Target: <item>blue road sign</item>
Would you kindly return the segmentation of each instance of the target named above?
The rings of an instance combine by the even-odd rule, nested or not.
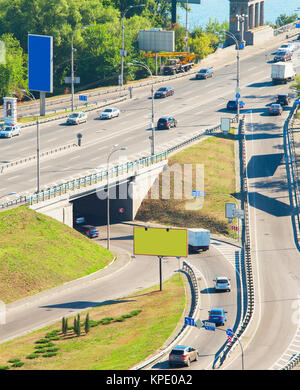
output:
[[[296,23],[296,28],[300,28],[300,24],[298,23]]]
[[[192,191],[192,196],[195,197],[200,197],[205,196],[205,192],[198,191],[194,190],[196,191]]]
[[[195,326],[194,319],[194,318],[189,317],[185,317],[184,324],[186,325]]]
[[[300,102],[299,98],[298,100],[297,98],[294,103],[297,104],[299,104]]]
[[[228,328],[226,331],[226,335],[231,336],[229,337],[233,337],[234,333],[233,330]]]
[[[236,93],[236,97],[237,99],[240,98],[240,94],[238,93]]]
[[[204,323],[204,328],[207,330],[215,331],[215,323],[210,322],[206,321]]]
[[[79,100],[83,101],[87,101],[87,96],[85,95],[79,95]]]

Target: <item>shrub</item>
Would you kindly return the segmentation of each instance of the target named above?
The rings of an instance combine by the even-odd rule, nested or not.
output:
[[[46,349],[46,352],[57,352],[59,349],[59,347],[53,347]]]
[[[125,318],[121,317],[117,318],[113,321],[117,322],[121,322],[125,321]]]
[[[48,344],[37,345],[36,344],[35,349],[43,349],[47,347],[51,347],[55,345],[54,343],[50,341],[51,342],[46,343]]]
[[[89,326],[92,327],[98,326],[101,322],[102,321],[99,321],[89,320]]]
[[[142,310],[141,309],[137,309],[130,312],[131,317],[132,316],[138,315]]]
[[[20,367],[24,365],[24,362],[17,362],[13,364],[12,363],[12,367]]]
[[[13,358],[7,361],[10,363],[16,363],[20,362],[20,359],[18,358]]]
[[[6,370],[10,368],[9,366],[0,366],[0,370]]]
[[[41,355],[44,357],[52,357],[57,355],[57,353],[55,352],[48,352],[48,353]]]
[[[31,354],[27,356],[26,355],[26,359],[34,359],[40,356],[36,353],[33,353]]]
[[[39,349],[35,351],[35,354],[41,354],[47,352],[47,349],[45,348],[41,348],[43,349]]]
[[[40,339],[34,342],[38,344],[49,343],[49,339],[45,338],[41,338],[43,339]]]

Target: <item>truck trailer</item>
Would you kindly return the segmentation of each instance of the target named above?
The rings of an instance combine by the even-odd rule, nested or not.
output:
[[[201,250],[204,251],[208,250],[210,245],[210,231],[202,228],[191,228],[189,229],[188,230],[188,245],[189,253],[198,252]]]
[[[295,79],[295,74],[296,76],[292,63],[281,62],[277,62],[277,63],[272,64],[271,71],[271,76],[273,84],[279,84],[283,83],[285,84],[289,81],[291,81]]]

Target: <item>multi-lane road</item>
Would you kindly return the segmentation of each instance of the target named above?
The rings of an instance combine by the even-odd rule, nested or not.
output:
[[[289,109],[285,109],[281,117],[270,117],[267,113],[269,104],[274,101],[276,94],[290,92],[287,85],[273,86],[270,79],[271,55],[276,47],[271,47],[245,59],[241,52],[240,73],[240,85],[242,97],[246,104],[241,113],[245,114],[247,147],[251,236],[256,298],[255,315],[243,339],[245,369],[279,369],[294,353],[300,353],[297,313],[299,302],[299,263],[300,257],[295,245],[291,220],[292,211],[289,205],[289,190],[286,177],[282,130]],[[41,160],[41,185],[51,184],[90,170],[105,163],[107,155],[112,145],[117,143],[128,148],[124,158],[150,152],[150,130],[151,110],[150,87],[144,87],[134,91],[134,98],[117,104],[121,111],[120,117],[109,121],[99,121],[97,112],[90,112],[88,122],[80,126],[72,127],[65,125],[64,120],[57,120],[41,126],[41,151],[76,141],[76,133],[83,133],[82,147],[65,155],[57,155],[54,159]],[[174,138],[219,124],[222,117],[232,116],[225,109],[227,101],[234,97],[236,84],[236,64],[230,60],[230,64],[218,67],[212,79],[195,81],[193,76],[170,81],[165,84],[175,87],[175,95],[155,102],[155,119],[168,113],[178,119],[178,128],[166,131],[156,131],[156,145],[158,150],[169,143],[170,137]],[[190,260],[199,270],[203,276],[201,280],[201,305],[200,318],[205,321],[212,306],[221,306],[229,312],[226,327],[234,328],[241,318],[241,291],[237,266],[240,262],[239,249],[224,244],[221,248],[216,241],[209,252],[200,256],[190,256]],[[226,341],[223,331],[210,332],[193,328],[183,342],[198,347],[200,354],[199,361],[193,364],[193,369],[211,369],[215,358]],[[34,164],[3,172],[1,178],[0,198],[13,191],[20,192],[35,190],[36,171]],[[9,161],[22,157],[35,154],[35,127],[23,129],[22,135],[9,140],[0,140],[1,161]],[[230,293],[214,294],[212,279],[221,274],[231,277],[233,288]],[[241,356],[237,348],[232,357],[222,368],[241,369]],[[298,50],[296,50],[293,61],[297,71],[300,64]],[[165,357],[155,368],[169,368]],[[170,263],[169,276],[174,272],[174,263]],[[129,291],[123,287],[120,297]]]

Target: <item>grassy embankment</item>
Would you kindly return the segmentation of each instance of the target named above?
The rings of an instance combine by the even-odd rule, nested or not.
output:
[[[156,286],[105,305],[88,310],[89,316],[90,329],[86,334],[85,327],[86,311],[79,314],[82,325],[80,335],[76,335],[73,329],[68,329],[66,334],[62,334],[60,322],[16,339],[0,345],[0,369],[19,370],[105,370],[113,369],[118,370],[128,369],[139,363],[159,349],[171,335],[181,318],[186,302],[182,278],[179,274],[173,277],[163,284],[163,291],[159,292]],[[72,328],[74,318],[68,318],[68,327]]]
[[[151,190],[149,191],[147,199],[144,200],[136,216],[136,220],[140,221],[157,223],[171,226],[182,227],[199,227],[208,229],[215,234],[237,238],[237,233],[231,229],[225,216],[225,203],[235,203],[234,196],[236,192],[235,157],[234,143],[234,129],[227,136],[219,135],[210,137],[170,157],[168,164],[171,169],[177,165],[183,173],[183,164],[204,164],[204,187],[205,195],[202,207],[195,210],[190,210],[186,209],[186,205],[191,205],[195,200],[185,197],[183,192],[182,199],[174,199],[174,178],[171,174],[171,184],[170,199],[162,199],[162,179],[160,174],[159,185],[159,199],[151,199]],[[192,190],[195,190],[196,180],[195,173],[192,178],[193,182]],[[183,191],[184,191],[184,180],[181,181]]]
[[[101,246],[96,244],[73,229],[49,217],[22,206],[11,210],[0,212],[0,298],[3,302],[8,303],[56,286],[66,282],[89,274],[104,267],[113,260],[113,254]]]

